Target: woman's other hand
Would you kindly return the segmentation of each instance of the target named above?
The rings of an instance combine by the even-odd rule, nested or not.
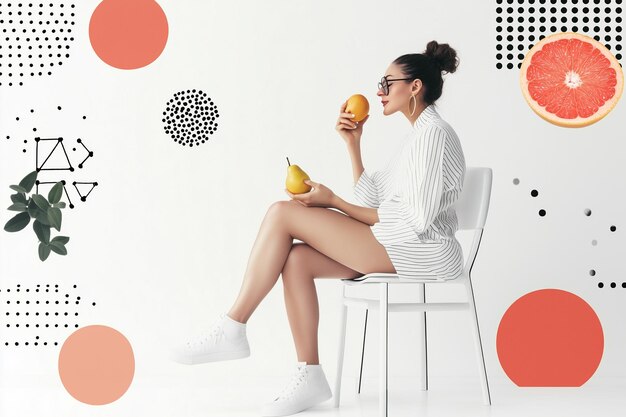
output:
[[[304,180],[305,183],[313,187],[309,192],[300,194],[294,194],[285,189],[285,192],[294,200],[307,207],[322,207],[329,208],[333,207],[335,196],[334,192],[322,184],[309,180]]]
[[[369,117],[369,114],[360,122],[353,122],[354,115],[345,111],[347,105],[347,101],[342,104],[337,122],[336,129],[347,145],[352,145],[360,143],[360,139],[363,131],[363,125]]]

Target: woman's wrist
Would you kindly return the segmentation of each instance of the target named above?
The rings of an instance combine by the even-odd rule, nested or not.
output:
[[[333,195],[330,202],[330,206],[333,208],[335,208],[341,210],[342,203],[343,201],[340,197],[335,194],[333,194]]]

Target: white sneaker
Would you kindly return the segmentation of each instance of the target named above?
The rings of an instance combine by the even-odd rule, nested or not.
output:
[[[232,360],[250,356],[250,350],[248,341],[246,335],[246,328],[244,323],[236,322],[225,314],[222,314],[210,328],[207,332],[200,335],[180,345],[170,349],[170,359],[176,362],[190,365],[218,361]]]
[[[329,399],[333,396],[327,380],[323,371],[321,365],[307,365],[306,362],[298,362],[296,371],[286,388],[271,402],[264,405],[261,415],[270,417],[285,416],[297,413]]]

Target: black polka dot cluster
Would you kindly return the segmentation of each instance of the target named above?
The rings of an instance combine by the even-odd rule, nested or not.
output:
[[[583,209],[583,213],[586,217],[590,217],[592,214],[592,210],[588,208]],[[613,225],[609,225],[608,230],[612,233],[617,232],[617,226]],[[531,197],[536,197],[540,194],[536,189],[532,189],[530,193]],[[542,217],[546,215],[546,211],[544,209],[540,209],[538,213]],[[513,178],[513,185],[519,185],[520,183],[519,178]],[[610,288],[615,288],[619,285],[615,282],[610,282]],[[606,285],[602,282],[597,283],[598,288],[604,288]],[[598,242],[595,238],[591,241],[591,245],[597,246]],[[596,270],[593,269],[588,272],[592,276],[596,276]],[[622,282],[621,285],[622,288],[626,288],[626,282]]]
[[[520,68],[525,55],[532,47],[536,43],[548,35],[555,33],[568,32],[575,32],[589,36],[602,43],[615,54],[616,60],[621,61],[622,57],[622,0],[496,0],[496,69],[507,69]]]
[[[191,147],[199,145],[206,142],[210,135],[214,134],[217,130],[218,124],[216,120],[219,116],[217,108],[211,99],[203,91],[194,89],[179,92],[174,94],[173,98],[168,101],[166,109],[163,113],[163,120],[165,133],[169,135],[174,141],[184,146],[187,145]]]
[[[93,152],[89,151],[83,144],[83,146],[88,153],[88,157],[92,157],[93,156]],[[20,116],[16,116],[15,119],[17,123],[21,120]],[[3,135],[6,139],[7,140],[11,139],[11,135]],[[82,168],[82,164],[84,163],[87,158],[86,157],[84,161],[79,164],[79,168]],[[24,138],[23,143],[26,144],[28,143],[28,140]],[[25,153],[27,152],[27,149],[23,147],[22,152]],[[31,114],[35,113],[35,109],[30,109]],[[57,110],[62,110],[62,106],[57,106]],[[32,128],[32,132],[37,132],[37,128]],[[87,118],[84,114],[82,117],[83,121]],[[81,142],[80,137],[77,141],[80,145]],[[73,148],[73,151],[76,151],[76,148]]]
[[[23,78],[39,76],[51,75],[54,67],[63,65],[63,60],[69,58],[70,45],[74,40],[72,28],[75,23],[74,4],[65,4],[59,1],[43,3],[29,2],[1,1],[0,6],[0,86],[23,86]]]
[[[29,288],[25,288],[19,284],[14,288],[0,289],[0,305],[2,305],[4,314],[0,314],[0,328],[4,328],[0,342],[0,347],[41,346],[58,345],[58,341],[51,341],[52,337],[43,336],[30,334],[32,328],[39,329],[36,331],[45,333],[46,329],[63,328],[76,328],[80,326],[75,321],[79,314],[76,310],[81,303],[85,304],[79,295],[72,299],[68,291],[63,296],[59,291],[59,285],[37,284],[33,291]],[[77,285],[73,285],[73,289],[77,289]],[[21,337],[17,340],[18,332]],[[92,306],[97,305],[93,301]],[[28,332],[25,336],[21,335]]]

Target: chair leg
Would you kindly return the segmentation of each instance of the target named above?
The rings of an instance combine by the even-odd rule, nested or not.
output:
[[[363,335],[362,352],[362,354],[360,364],[360,370],[358,382],[357,394],[360,394],[361,389],[362,377],[363,370],[364,356],[366,337],[367,327],[368,313],[368,309],[365,309],[365,319]]]
[[[421,352],[422,353],[420,367],[421,371],[420,386],[420,390],[424,391],[428,389],[428,372],[427,339],[427,332],[426,311],[419,313],[419,320],[420,328],[419,341]],[[418,303],[426,303],[425,290],[425,284],[419,284],[418,293]]]
[[[387,417],[388,407],[388,283],[380,283],[380,355],[379,366],[380,370],[379,389],[379,417]]]
[[[479,373],[481,377],[482,390],[483,394],[483,403],[486,405],[491,405],[491,400],[487,375],[481,339],[477,314],[471,279],[468,279],[466,285],[468,296],[468,301],[470,305],[469,312],[471,316],[471,320],[473,329],[475,344],[478,359]]]
[[[345,286],[343,286],[342,291],[341,304],[340,319],[339,342],[339,347],[337,359],[336,379],[335,383],[334,402],[334,408],[339,407],[340,399],[342,376],[343,363],[345,346],[347,315],[347,307],[344,303],[345,291]]]

